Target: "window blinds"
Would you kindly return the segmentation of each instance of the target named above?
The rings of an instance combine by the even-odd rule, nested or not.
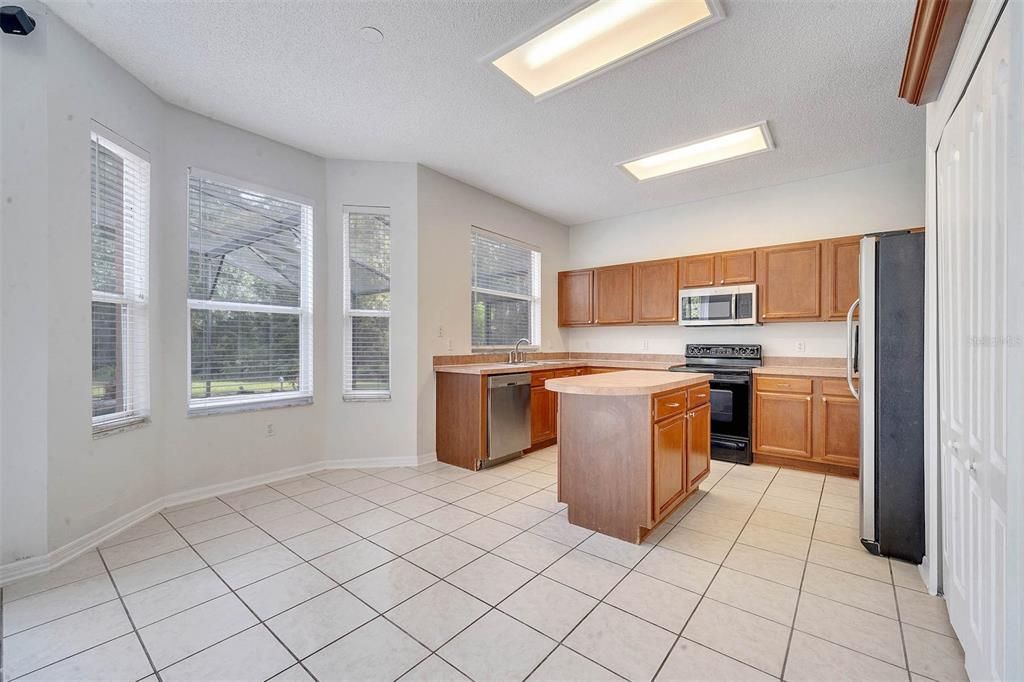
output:
[[[540,253],[526,245],[476,228],[472,233],[472,300],[471,304],[472,344],[474,348],[513,345],[521,338],[528,338],[532,345],[539,345],[540,283]]]
[[[382,398],[390,395],[390,317],[391,231],[389,210],[380,208],[348,207],[344,213],[344,268],[346,341],[344,355],[344,371],[343,394],[349,398]]]
[[[124,148],[94,133],[91,137],[91,196],[92,352],[92,419],[94,430],[113,428],[149,416],[148,297],[148,247],[150,163]]]
[[[189,405],[193,412],[271,400],[310,400],[312,395],[312,206],[238,186],[191,170],[188,185],[189,270],[188,293],[190,350]]]

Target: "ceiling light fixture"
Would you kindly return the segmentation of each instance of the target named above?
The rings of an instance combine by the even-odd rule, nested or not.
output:
[[[582,9],[534,34],[529,39],[517,41],[518,47],[504,52],[491,63],[536,98],[547,95],[667,42],[717,21],[722,16],[717,0],[596,0]]]
[[[642,181],[665,176],[748,156],[774,149],[774,144],[765,120],[757,124],[689,143],[666,150],[643,156],[637,159],[617,164],[637,181]]]

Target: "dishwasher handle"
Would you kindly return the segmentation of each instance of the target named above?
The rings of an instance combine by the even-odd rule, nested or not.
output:
[[[491,375],[488,379],[488,388],[491,389],[509,386],[529,385],[531,382],[531,375],[528,373],[519,373],[515,374]]]

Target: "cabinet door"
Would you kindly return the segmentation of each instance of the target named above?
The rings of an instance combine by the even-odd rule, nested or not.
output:
[[[679,288],[716,286],[715,270],[716,254],[711,254],[699,255],[680,258],[680,275]]]
[[[593,296],[593,290],[594,270],[579,270],[581,271],[560,272],[558,276],[558,326],[569,326],[588,325],[594,323]]]
[[[762,280],[760,317],[763,321],[784,320],[809,320],[821,318],[821,242],[814,242],[766,248],[761,251],[760,266]]]
[[[717,256],[716,267],[716,276],[718,285],[724,285],[752,283],[756,281],[756,250],[746,250],[722,253]]]
[[[635,321],[639,323],[669,323],[677,321],[678,305],[678,261],[674,259],[635,264]]]
[[[595,320],[597,324],[629,324],[633,322],[633,264],[628,264],[594,269],[594,301],[596,309]]]
[[[822,387],[818,405],[818,450],[815,457],[826,462],[846,466],[859,467],[859,451],[860,425],[859,402],[850,393],[845,381],[821,380]]]
[[[543,388],[544,387],[531,387],[531,445],[554,438],[556,434],[554,420],[555,410],[551,404],[556,395]]]
[[[685,453],[686,419],[685,414],[680,414],[655,423],[653,429],[654,487],[654,515],[657,520],[679,497],[685,490],[686,477],[685,468]]]
[[[809,460],[812,456],[812,395],[776,393],[757,391],[755,397],[754,451],[759,454],[770,454]]]
[[[686,464],[687,475],[686,490],[693,490],[710,471],[711,451],[710,431],[711,427],[711,404],[706,402],[687,413]]]
[[[823,280],[823,299],[825,303],[825,318],[831,320],[844,320],[851,305],[859,297],[860,236],[831,240],[825,243],[825,276]]]

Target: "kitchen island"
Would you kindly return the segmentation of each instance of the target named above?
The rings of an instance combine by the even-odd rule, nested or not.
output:
[[[544,388],[559,395],[558,443],[558,500],[568,505],[568,516],[570,523],[637,544],[694,492],[710,470],[710,374],[655,371],[622,371],[612,373],[549,379]]]

